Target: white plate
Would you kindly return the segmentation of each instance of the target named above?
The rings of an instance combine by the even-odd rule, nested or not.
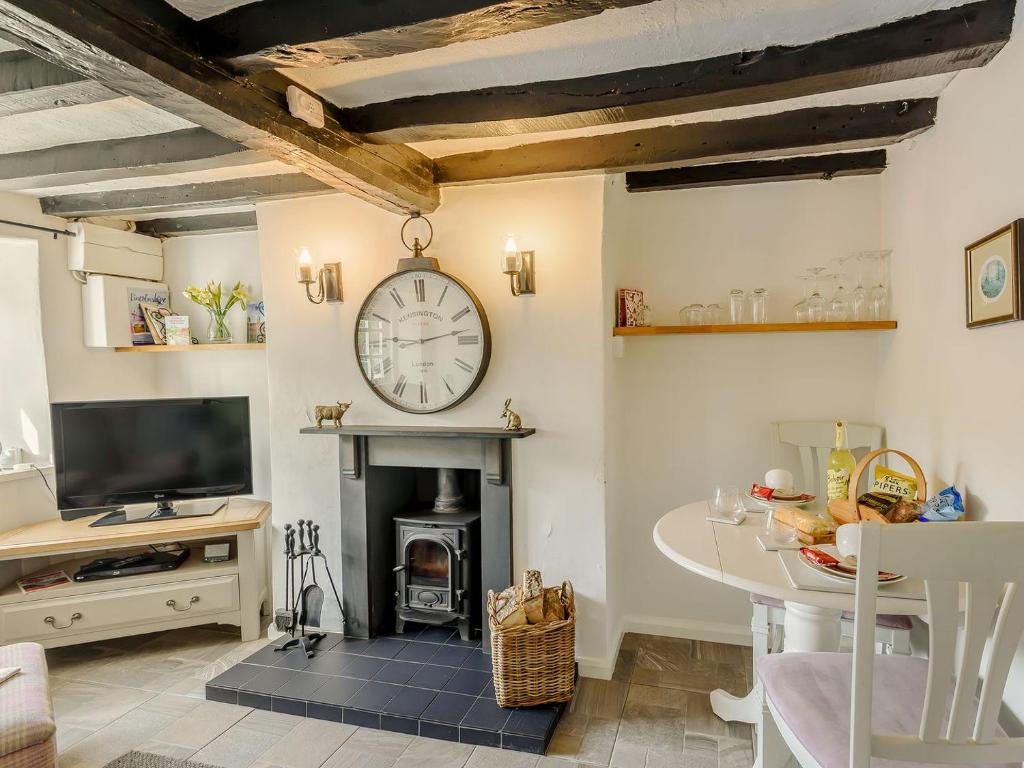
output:
[[[767,501],[754,496],[748,492],[744,496],[764,508],[797,507],[804,506],[815,501],[817,497],[813,495],[808,499],[801,501]]]
[[[805,566],[827,577],[847,583],[852,583],[856,581],[856,573],[850,574],[833,570],[805,559],[802,552],[797,552],[797,559]],[[908,577],[902,575],[897,575],[896,578],[878,582],[879,586],[885,586],[903,581]],[[837,551],[829,551],[828,545],[820,545],[814,548],[816,548],[831,555],[838,557]]]

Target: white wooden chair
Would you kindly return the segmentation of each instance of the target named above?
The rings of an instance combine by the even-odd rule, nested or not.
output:
[[[1007,738],[999,731],[997,720],[1011,663],[1024,631],[1024,523],[962,522],[883,526],[876,523],[841,526],[837,543],[841,553],[858,555],[854,654],[792,653],[763,656],[757,669],[765,694],[764,722],[758,732],[762,768],[781,768],[792,755],[805,768],[902,768],[938,763],[964,766],[1021,764],[1024,759],[1024,738]],[[874,631],[879,569],[924,580],[931,626],[929,658],[875,655]],[[956,651],[962,593],[967,597],[960,659]]]
[[[773,468],[784,468],[793,472],[795,485],[801,490],[810,491],[822,499],[826,498],[825,475],[829,457],[835,441],[835,421],[795,421],[791,422],[772,422],[771,427],[771,459]],[[751,600],[753,607],[752,625],[754,657],[781,650],[784,644],[783,632],[785,609],[780,601],[752,593]],[[911,622],[907,616],[879,616],[876,641],[888,652],[909,655]],[[851,452],[859,459],[865,454],[882,447],[884,440],[884,430],[881,426],[847,423],[847,437]],[[842,622],[843,637],[853,637],[853,614],[844,614]]]

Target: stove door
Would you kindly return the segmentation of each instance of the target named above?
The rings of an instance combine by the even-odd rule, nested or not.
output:
[[[458,606],[455,595],[460,567],[455,549],[449,539],[454,532],[446,531],[446,535],[432,532],[415,534],[405,541],[405,565],[404,574],[406,603],[411,608],[455,612]]]

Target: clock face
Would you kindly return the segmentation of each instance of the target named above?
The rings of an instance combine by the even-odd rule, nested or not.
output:
[[[357,321],[355,340],[356,352],[364,378],[376,394],[393,407],[409,412],[430,413],[445,410],[461,402],[475,390],[486,372],[490,354],[490,331],[484,310],[472,292],[456,278],[435,270],[408,270],[388,277],[372,290],[362,305]]]

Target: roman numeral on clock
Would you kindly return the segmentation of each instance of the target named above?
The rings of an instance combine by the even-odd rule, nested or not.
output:
[[[470,310],[467,306],[452,316],[452,321],[456,322],[468,314],[469,314]]]
[[[419,386],[420,392],[420,404],[428,404],[428,398],[426,386],[425,382],[420,382]]]
[[[376,313],[372,313],[372,316],[382,322],[390,324],[391,320],[381,315]]]
[[[458,335],[458,345],[475,345],[479,344],[479,335]]]
[[[381,363],[381,369],[382,375],[387,376],[391,371],[393,364],[391,358],[384,358]]]
[[[459,358],[455,358],[454,363],[460,368],[466,372],[471,373],[474,371],[473,367],[464,361]]]
[[[441,306],[441,305],[445,298],[449,286],[446,284],[443,289],[437,302],[437,306]]]
[[[449,393],[453,395],[455,394],[454,390],[446,377],[442,377],[442,380],[445,386]]]
[[[400,398],[403,397],[407,384],[407,377],[404,375],[400,375],[393,389],[393,393],[395,396]]]
[[[405,304],[403,300],[395,287],[389,290],[389,293],[399,308],[404,308]]]
[[[414,280],[414,285],[416,300],[418,302],[425,302],[425,280],[421,278]]]

